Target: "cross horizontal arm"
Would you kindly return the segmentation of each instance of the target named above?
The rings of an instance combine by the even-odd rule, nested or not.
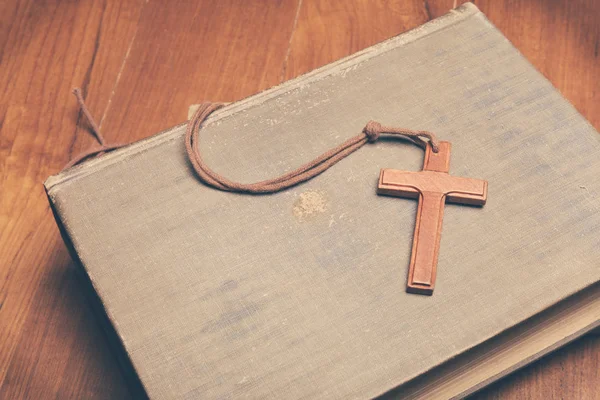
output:
[[[438,193],[445,195],[447,201],[464,204],[477,205],[484,205],[487,197],[487,181],[476,179],[457,177],[452,176],[446,173],[431,171],[422,171],[418,172],[406,171],[402,171],[391,169],[383,169],[381,171],[378,189],[378,193],[398,197],[418,198],[420,194],[427,192]]]

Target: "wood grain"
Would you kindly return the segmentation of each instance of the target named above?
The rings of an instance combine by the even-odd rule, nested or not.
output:
[[[205,100],[235,101],[414,27],[451,9],[454,0],[383,1],[351,0],[340,2],[321,0],[159,2],[154,0],[0,1],[0,399],[41,398],[129,398],[129,392],[86,301],[49,210],[40,182],[60,169],[70,155],[93,142],[85,133],[69,89],[82,85],[88,103],[109,140],[128,141],[138,139],[185,120],[187,105]],[[476,0],[476,4],[546,77],[596,126],[600,129],[599,80],[600,6],[593,0]],[[600,381],[600,337],[589,336],[473,396],[478,399],[522,398],[537,399],[562,398],[600,399],[597,386]]]
[[[18,3],[3,2],[1,15],[0,114],[0,285],[0,398],[8,399],[61,397],[66,398],[99,398],[108,395],[116,397],[127,396],[127,391],[120,373],[114,369],[114,357],[107,351],[103,337],[89,312],[78,284],[73,278],[70,259],[53,223],[41,182],[68,160],[70,149],[76,141],[77,113],[71,102],[70,87],[78,83],[95,93],[90,99],[98,109],[106,106],[124,55],[132,39],[141,1],[90,1],[81,3],[52,1],[23,1]],[[116,382],[107,387],[105,382]]]
[[[299,12],[296,26],[290,43],[289,54],[283,73],[283,78],[287,80],[344,57],[391,37],[423,24],[431,18],[425,1],[390,1],[378,0],[374,1],[358,0],[347,1],[303,0]]]
[[[285,0],[274,2],[226,0],[216,3],[209,1],[184,3],[179,7],[175,7],[169,2],[153,2],[146,6],[140,20],[140,27],[119,81],[115,88],[115,96],[103,119],[101,127],[111,138],[125,142],[145,137],[186,120],[188,105],[206,100],[229,102],[243,98],[279,83],[284,62],[298,7],[298,0]]]

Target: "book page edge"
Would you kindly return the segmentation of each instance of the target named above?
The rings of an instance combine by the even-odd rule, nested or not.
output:
[[[600,282],[595,282],[521,322],[464,351],[458,353],[453,357],[434,367],[417,375],[385,392],[373,396],[380,399],[400,397],[413,400],[432,399],[464,398],[529,364],[582,336],[600,327]],[[481,375],[483,369],[487,371]]]

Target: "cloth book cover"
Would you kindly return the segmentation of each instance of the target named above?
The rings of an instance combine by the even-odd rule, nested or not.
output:
[[[200,133],[200,146],[207,163],[219,173],[239,182],[253,182],[277,176],[306,162],[361,130],[370,119],[387,125],[427,130],[452,143],[450,174],[488,180],[488,200],[484,208],[446,205],[434,295],[430,297],[405,293],[417,205],[417,201],[376,195],[380,168],[421,170],[424,151],[406,142],[386,139],[367,145],[309,182],[272,195],[233,194],[209,188],[197,179],[185,154],[184,124],[50,177],[45,185],[60,228],[91,283],[147,395],[152,399],[293,398],[370,398],[382,395],[597,282],[600,278],[600,135],[473,5],[468,4],[421,27],[213,113]]]

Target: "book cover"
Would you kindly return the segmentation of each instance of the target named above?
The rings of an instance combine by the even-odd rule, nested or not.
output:
[[[488,180],[488,201],[484,208],[446,205],[435,291],[431,298],[405,292],[417,204],[414,200],[377,196],[376,189],[380,168],[421,170],[423,150],[401,141],[383,141],[368,145],[309,182],[279,193],[259,196],[225,193],[206,186],[197,179],[185,155],[184,124],[51,177],[44,183],[58,222],[94,289],[149,398],[369,398],[382,395],[494,337],[599,281],[600,189],[599,135],[473,5],[466,5],[423,26],[213,113],[200,134],[200,145],[207,164],[223,175],[240,182],[253,182],[279,175],[304,163],[360,131],[370,119],[389,125],[428,130],[453,143],[450,174]]]

